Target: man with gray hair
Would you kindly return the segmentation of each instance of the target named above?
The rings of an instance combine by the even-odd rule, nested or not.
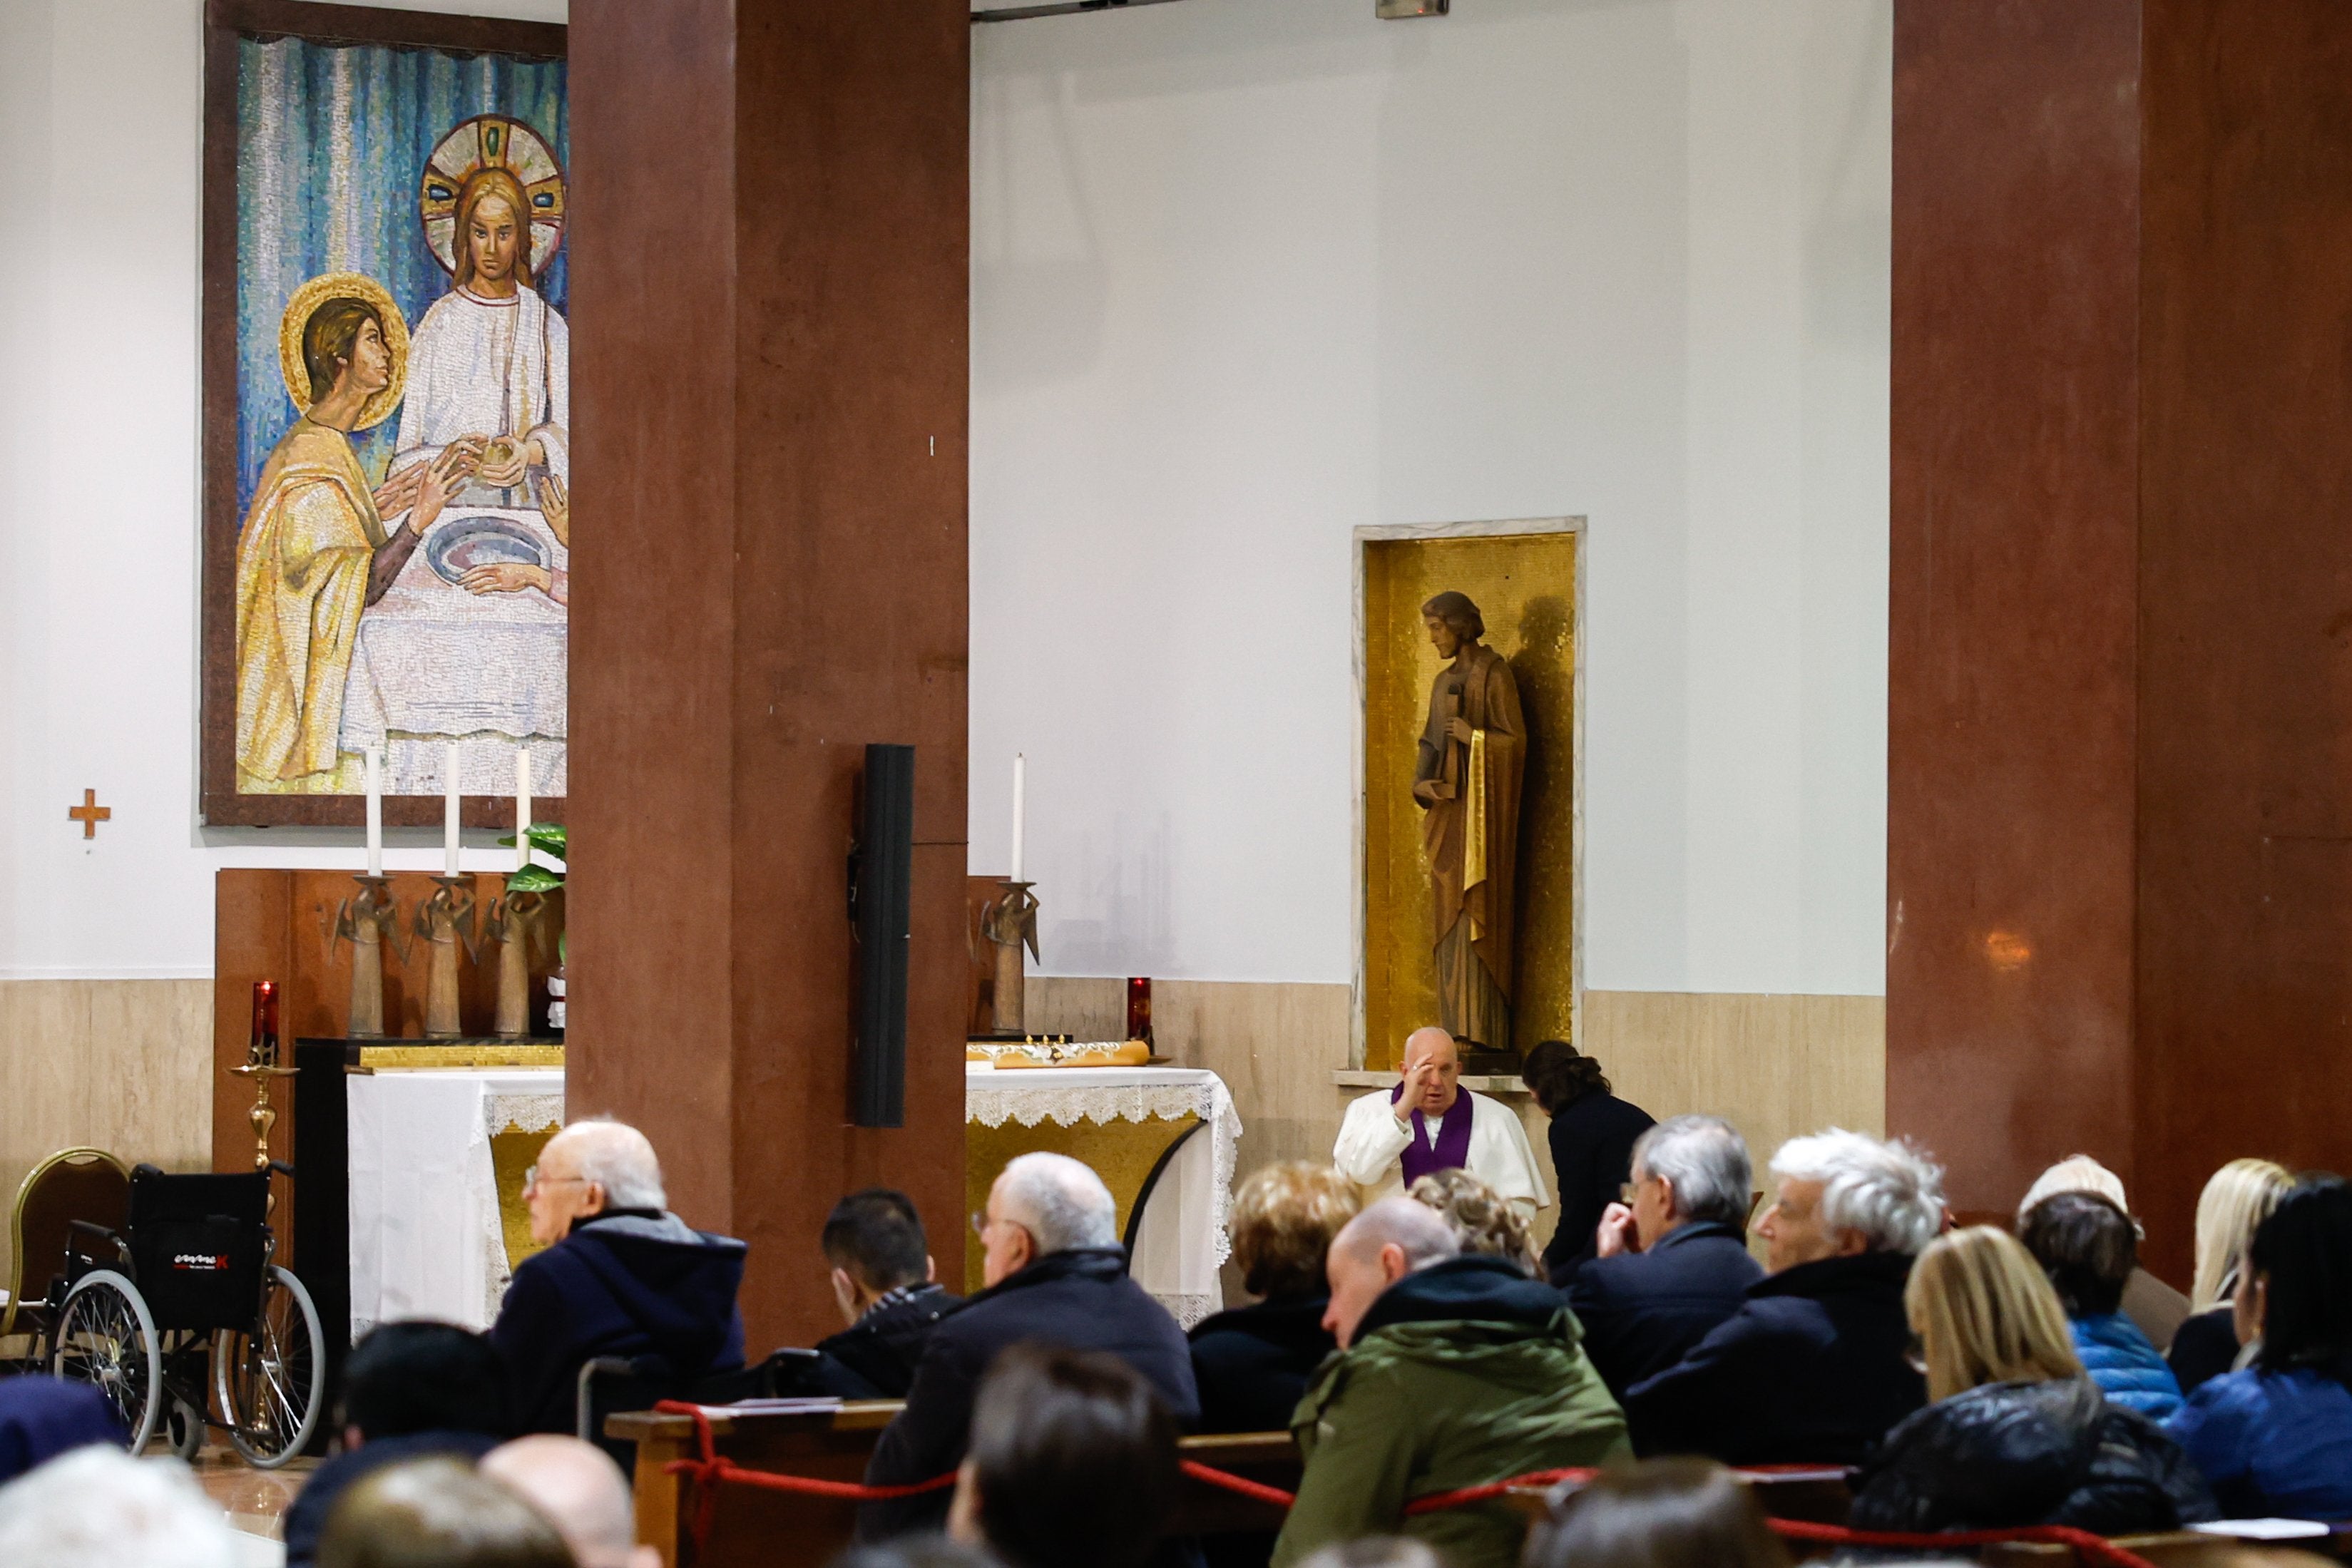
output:
[[[1623,1400],[1642,1453],[1704,1453],[1729,1464],[1859,1462],[1894,1424],[1926,1403],[1925,1381],[1906,1358],[1910,1335],[1902,1296],[1914,1257],[1937,1234],[1945,1220],[1941,1170],[1908,1143],[1832,1129],[1784,1144],[1771,1163],[1777,1199],[1758,1222],[1757,1235],[1767,1242],[1769,1274],[1749,1287],[1739,1309],[1700,1341],[1678,1364],[1630,1387]]]
[[[1622,1398],[1630,1386],[1673,1365],[1743,1304],[1747,1291],[1764,1273],[1745,1245],[1746,1222],[1752,1201],[1750,1160],[1745,1140],[1728,1123],[1712,1116],[1681,1115],[1647,1128],[1633,1145],[1627,1199],[1606,1207],[1594,1236],[1595,1256],[1580,1270],[1567,1294],[1584,1330],[1586,1351],[1613,1394]]]
[[[1115,1200],[1097,1175],[1079,1160],[1036,1151],[1011,1160],[992,1186],[985,1210],[972,1219],[984,1251],[983,1289],[940,1320],[929,1335],[903,1409],[883,1432],[865,1474],[868,1486],[915,1484],[956,1469],[965,1457],[974,1398],[982,1378],[1003,1349],[1020,1342],[1112,1354],[1129,1364],[1153,1386],[1181,1427],[1196,1426],[1201,1409],[1186,1337],[1168,1311],[1128,1276],[1128,1258],[1118,1239]],[[951,1496],[945,1490],[861,1507],[858,1534],[867,1542],[943,1527]]]
[[[573,1122],[549,1141],[524,1182],[533,1237],[547,1247],[517,1268],[489,1337],[506,1369],[509,1418],[521,1432],[570,1432],[575,1427],[579,1371],[589,1360],[609,1356],[635,1362],[646,1379],[684,1392],[700,1378],[743,1365],[743,1327],[737,1299],[748,1249],[741,1240],[692,1229],[667,1209],[660,1167],[650,1143],[640,1131],[606,1118]]]

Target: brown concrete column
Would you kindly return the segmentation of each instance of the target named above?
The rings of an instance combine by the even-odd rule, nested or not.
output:
[[[1887,1106],[1890,1127],[1920,1134],[1951,1166],[1954,1206],[1970,1211],[2008,1207],[2055,1150],[2129,1160],[2133,941],[2139,5],[2137,0],[1901,0],[1896,8],[1894,168]]]
[[[824,1212],[844,1190],[881,1182],[912,1193],[928,1221],[942,1279],[961,1275],[965,779],[968,20],[954,0],[574,1],[571,22],[575,504],[582,543],[572,580],[571,1106],[637,1122],[663,1152],[675,1208],[752,1244],[744,1302],[754,1353],[827,1331],[833,1310],[814,1242]],[[845,872],[862,747],[879,740],[917,746],[915,895],[906,1129],[860,1132],[846,1125],[853,976]]]
[[[1961,1207],[2007,1209],[2042,1164],[2083,1148],[2117,1166],[2147,1222],[2150,1266],[2185,1283],[2197,1193],[2214,1167],[2243,1154],[2347,1171],[2352,1162],[2352,14],[2332,0],[1902,0],[1896,39],[1892,700],[1890,768],[1889,1120],[1951,1158]]]

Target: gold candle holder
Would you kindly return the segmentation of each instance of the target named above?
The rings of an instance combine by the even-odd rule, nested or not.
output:
[[[274,1079],[293,1077],[299,1070],[257,1061],[250,1061],[230,1071],[236,1075],[250,1077],[255,1082],[256,1101],[247,1115],[256,1135],[255,1169],[266,1169],[271,1162],[268,1141],[278,1114],[271,1100],[270,1083]]]
[[[982,934],[994,946],[994,977],[992,1009],[992,1033],[998,1037],[1024,1034],[1025,990],[1024,944],[1029,956],[1037,956],[1036,915],[1039,905],[1031,883],[1006,879],[999,881],[1000,894],[983,908],[981,922]]]

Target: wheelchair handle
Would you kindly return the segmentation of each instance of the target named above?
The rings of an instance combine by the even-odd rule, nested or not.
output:
[[[285,1161],[273,1159],[268,1162],[268,1169],[291,1179],[296,1177],[296,1170],[293,1165]]]

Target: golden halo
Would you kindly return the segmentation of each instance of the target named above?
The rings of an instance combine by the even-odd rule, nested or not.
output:
[[[403,400],[409,353],[409,335],[401,311],[383,286],[362,273],[342,272],[316,276],[297,288],[282,314],[278,343],[282,374],[293,403],[305,415],[311,408],[310,382],[302,348],[303,332],[315,310],[331,299],[347,298],[364,302],[375,310],[392,362],[392,375],[387,386],[366,401],[353,426],[353,431],[370,428],[388,416]]]
[[[456,276],[456,220],[459,202],[467,182],[485,168],[502,168],[518,182],[528,204],[529,258],[532,277],[539,278],[561,245],[566,219],[566,180],[550,141],[528,122],[503,115],[485,113],[458,123],[436,144],[421,175],[419,192],[420,215],[426,243],[444,271]]]

